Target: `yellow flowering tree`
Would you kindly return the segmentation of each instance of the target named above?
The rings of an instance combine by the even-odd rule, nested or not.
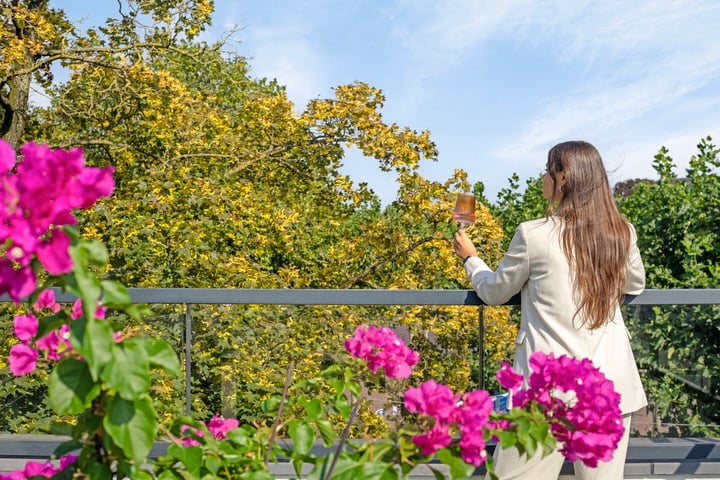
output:
[[[114,71],[120,71],[154,52],[177,49],[176,38],[193,39],[209,24],[213,6],[212,0],[130,0],[118,1],[118,18],[109,20],[105,26],[82,33],[67,19],[64,11],[51,7],[48,1],[4,0],[0,3],[1,14],[0,19],[0,136],[17,150],[24,135],[28,117],[30,88],[33,80],[43,87],[50,87],[54,81],[54,69],[61,64],[70,68],[91,65]],[[138,22],[138,17],[142,17],[143,23]]]
[[[336,87],[333,98],[315,99],[299,112],[276,81],[251,78],[246,59],[223,50],[223,44],[210,45],[185,38],[171,49],[155,50],[143,56],[128,56],[124,68],[111,70],[91,63],[73,65],[71,81],[49,89],[51,106],[35,111],[24,135],[59,147],[82,145],[89,163],[115,166],[116,189],[113,197],[97,206],[82,219],[83,234],[102,240],[110,249],[109,275],[132,287],[337,288],[386,288],[417,289],[468,288],[461,266],[451,249],[454,226],[449,218],[456,192],[469,188],[464,172],[458,171],[445,182],[428,181],[417,172],[421,162],[435,160],[439,154],[429,134],[382,121],[382,91],[360,82]],[[245,418],[258,418],[257,402],[281,390],[287,368],[294,360],[296,377],[327,365],[356,326],[370,321],[402,329],[425,360],[413,381],[431,376],[460,390],[475,386],[478,364],[478,314],[475,308],[382,307],[212,307],[195,309],[194,410],[200,416],[219,410]],[[371,190],[340,173],[346,149],[355,148],[396,178],[399,186],[396,200],[383,208]],[[483,205],[472,231],[490,261],[498,260],[503,232]],[[488,352],[506,352],[512,343],[507,314],[503,309],[487,309],[486,328],[499,336],[488,336]],[[164,327],[172,324],[173,309],[159,309],[158,318]],[[168,329],[150,324],[135,327],[168,333]]]

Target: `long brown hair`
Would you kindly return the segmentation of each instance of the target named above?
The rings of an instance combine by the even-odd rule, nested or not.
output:
[[[593,145],[582,141],[569,141],[554,146],[548,153],[547,171],[553,182],[553,191],[560,175],[564,175],[564,181],[561,185],[555,215],[562,219],[561,244],[575,278],[577,310],[574,317],[580,316],[586,328],[595,329],[605,324],[612,316],[614,309],[623,301],[626,278],[626,265],[632,238],[631,227],[618,210],[611,192],[607,175],[600,154]]]

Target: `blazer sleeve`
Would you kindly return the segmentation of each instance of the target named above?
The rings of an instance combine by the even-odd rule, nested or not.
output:
[[[626,269],[626,285],[624,291],[625,294],[636,295],[641,294],[645,287],[645,271],[644,267],[637,243],[637,235],[634,227],[631,224],[631,238],[632,236],[631,246]]]
[[[529,278],[529,262],[526,236],[522,224],[516,230],[508,249],[497,269],[494,273],[483,260],[478,257],[470,257],[465,264],[465,269],[474,289],[480,298],[488,305],[500,305],[505,303],[514,295],[520,291]]]

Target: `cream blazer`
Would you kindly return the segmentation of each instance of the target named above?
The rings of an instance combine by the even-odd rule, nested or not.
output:
[[[573,277],[559,240],[560,222],[556,217],[525,222],[518,226],[507,251],[496,271],[492,271],[482,259],[471,256],[465,263],[465,269],[478,296],[488,305],[504,305],[515,293],[521,292],[521,323],[516,342],[514,369],[526,377],[530,375],[529,358],[534,351],[553,352],[558,356],[564,354],[578,358],[589,358],[614,384],[616,390],[621,396],[620,408],[624,414],[634,412],[648,404],[630,345],[630,337],[618,305],[611,320],[596,330],[578,327],[582,319],[577,316],[573,325],[573,316],[577,309],[573,294],[574,290]],[[636,242],[636,230],[632,229],[632,243],[627,268],[625,293],[634,295],[642,292],[645,285],[645,271]]]

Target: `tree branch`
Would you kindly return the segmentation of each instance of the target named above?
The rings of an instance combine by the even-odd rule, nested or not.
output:
[[[121,65],[110,61],[86,56],[89,54],[98,54],[115,55],[130,51],[144,49],[161,49],[171,51],[192,58],[196,58],[196,56],[183,49],[172,46],[173,45],[157,42],[147,42],[143,43],[137,43],[120,47],[98,47],[74,48],[59,50],[53,50],[38,54],[39,59],[34,63],[28,67],[8,72],[2,77],[0,77],[0,84],[5,83],[10,79],[19,76],[33,73],[57,61],[64,60],[75,61],[79,63],[86,63],[100,66],[108,68],[118,69],[125,68],[125,65]]]
[[[415,242],[404,249],[397,252],[388,258],[381,258],[362,272],[348,280],[342,288],[350,288],[358,282],[375,272],[382,265],[393,261],[401,255],[405,255],[424,244],[433,241],[435,237],[426,237]]]

